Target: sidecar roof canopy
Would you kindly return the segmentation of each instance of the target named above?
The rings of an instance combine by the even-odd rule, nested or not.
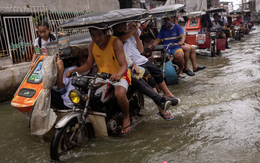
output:
[[[201,17],[201,16],[206,14],[206,12],[202,11],[194,11],[196,12],[192,12],[186,15],[188,19]]]
[[[184,11],[185,7],[185,5],[181,4],[173,4],[171,5],[166,5],[157,7],[153,9],[149,10],[149,14],[153,16],[153,18],[158,18],[162,17],[160,18],[166,17],[170,15],[175,15],[177,12]]]
[[[82,33],[84,34],[72,35],[70,37],[70,46],[74,46],[85,45],[91,42],[92,41],[91,37],[89,33]],[[57,43],[56,41],[52,41],[50,42],[45,46],[47,49],[50,48],[57,48]]]
[[[238,11],[233,11],[229,13],[230,15],[235,16],[241,16],[242,12],[243,11],[240,11],[236,10]]]
[[[226,9],[222,8],[213,8],[208,10],[205,12],[210,13],[215,13],[222,12],[226,12]]]
[[[251,10],[243,10],[243,13],[251,13]]]
[[[64,56],[60,58],[64,59],[74,57],[78,57],[86,55],[88,55],[88,46],[91,41],[92,41],[91,37],[89,33],[83,33],[85,34],[74,35],[70,36],[70,46],[65,48],[65,49],[69,49],[72,51],[66,52],[68,51],[64,52]],[[57,42],[55,41],[51,41],[45,46],[48,50],[48,52],[50,55],[54,55],[59,52],[57,52]]]
[[[115,25],[123,22],[140,21],[144,20],[149,18],[149,14],[146,9],[136,8],[131,8],[127,9],[122,9],[105,12],[94,13],[88,14],[78,17],[71,19],[62,23],[60,27],[65,29],[70,28],[77,28],[84,27],[102,29],[106,29],[110,28]]]

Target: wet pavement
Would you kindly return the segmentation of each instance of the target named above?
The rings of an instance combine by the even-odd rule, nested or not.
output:
[[[157,109],[152,100],[146,98],[145,103],[145,108],[142,112],[145,116],[133,119],[132,133],[123,138],[108,137],[102,138],[98,138],[89,142],[87,146],[81,148],[69,153],[64,157],[65,162],[90,163],[104,163],[139,162],[160,163],[164,161],[173,162],[219,162],[259,162],[260,158],[260,67],[260,39],[259,34],[260,30],[258,25],[257,29],[240,41],[230,41],[229,43],[232,49],[222,52],[221,56],[214,58],[201,56],[197,56],[197,61],[198,65],[207,65],[205,70],[197,72],[194,77],[187,77],[180,81],[178,85],[170,86],[169,87],[173,94],[181,99],[181,103],[179,106],[170,108],[171,112],[175,115],[175,119],[169,122],[164,120],[156,114]],[[30,134],[27,118],[22,114],[10,105],[10,102],[0,104],[0,162],[50,162],[49,156],[50,140],[46,139],[44,140]]]

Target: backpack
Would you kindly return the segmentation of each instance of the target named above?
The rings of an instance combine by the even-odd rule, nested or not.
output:
[[[50,42],[51,41],[57,40],[56,39],[56,38],[53,34],[49,33]],[[41,48],[42,44],[42,38],[40,37],[39,36],[38,43],[39,48]]]

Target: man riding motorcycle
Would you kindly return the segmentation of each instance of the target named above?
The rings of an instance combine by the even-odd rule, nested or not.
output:
[[[226,22],[222,21],[221,22],[221,17],[218,13],[214,13],[213,17],[214,19],[212,22],[212,28],[215,29],[221,28],[222,30],[221,34],[221,38],[226,39],[226,47],[224,48],[229,49],[231,48],[228,46],[227,38],[231,35],[230,34],[229,30],[228,30],[226,25],[224,24],[228,24]]]
[[[233,22],[235,26],[240,26],[242,31],[243,31],[243,33],[242,38],[244,36],[246,32],[246,28],[244,26],[244,21],[241,16],[242,15],[237,15],[235,20]],[[232,32],[234,33],[234,28]]]
[[[90,44],[88,48],[89,54],[88,58],[85,64],[73,70],[67,71],[65,75],[69,77],[72,71],[76,71],[80,73],[86,72],[91,69],[94,62],[95,61],[99,70],[98,73],[104,72],[111,74],[110,80],[115,87],[114,95],[117,99],[118,104],[122,110],[123,114],[123,123],[121,133],[125,134],[129,132],[131,128],[131,123],[129,115],[129,103],[126,94],[129,85],[131,81],[131,76],[130,72],[127,67],[123,46],[122,42],[117,38],[113,36],[107,34],[108,30],[101,30],[94,28],[89,28],[90,34],[93,41]],[[99,82],[103,82],[101,78]],[[112,82],[117,81],[119,82]]]

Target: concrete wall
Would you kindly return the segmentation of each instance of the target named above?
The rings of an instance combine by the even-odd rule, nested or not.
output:
[[[197,11],[204,11],[202,10],[206,11],[207,9],[207,0],[186,0],[186,9],[187,13]]]
[[[27,63],[24,63],[8,66],[3,69],[0,70],[0,75],[1,79],[0,86],[0,102],[7,101],[12,99],[14,94],[22,81],[27,73],[29,69],[29,62],[25,62]]]
[[[88,11],[95,12],[108,11],[112,10],[119,9],[119,1],[117,0],[0,0],[0,4],[1,8],[6,7],[24,7],[28,5],[31,6],[42,6],[46,5],[50,11]]]
[[[255,4],[256,6],[256,13],[257,11],[260,15],[260,0],[256,0]]]
[[[8,65],[12,65],[13,64],[11,58],[9,57],[0,57],[0,70],[2,66],[3,67]]]

